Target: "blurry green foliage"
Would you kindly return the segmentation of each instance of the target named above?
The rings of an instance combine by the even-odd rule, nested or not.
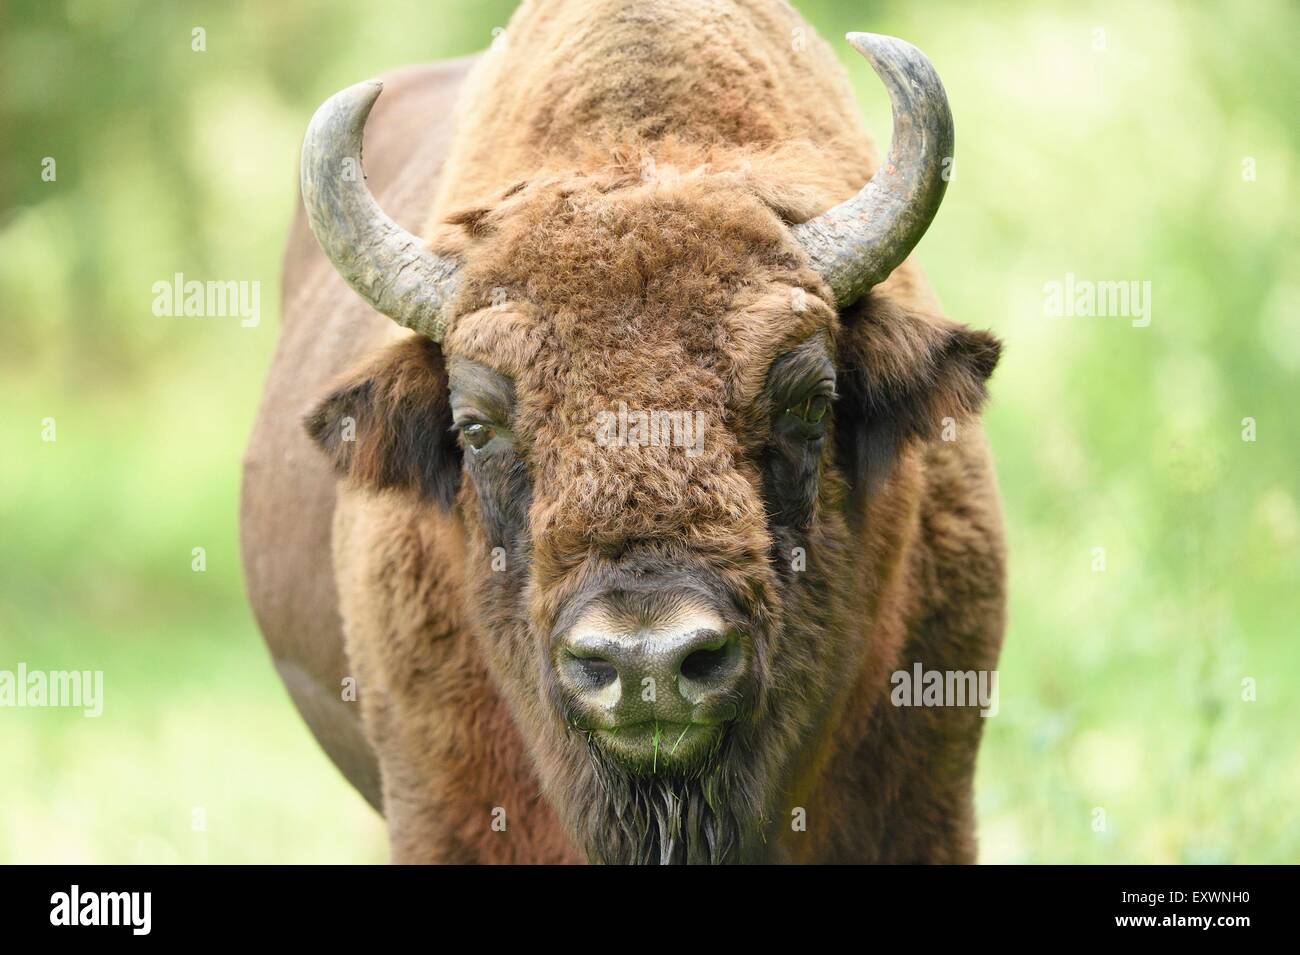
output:
[[[903,36],[927,50],[946,81],[958,127],[957,174],[921,255],[950,315],[1001,334],[1008,344],[986,419],[999,464],[1011,551],[1011,616],[1001,671],[1001,713],[988,724],[977,793],[986,861],[1296,861],[1300,848],[1294,810],[1300,763],[1293,705],[1300,682],[1296,637],[1300,564],[1300,424],[1295,413],[1300,356],[1300,248],[1296,240],[1300,7],[1291,2],[886,3],[796,2],[826,37],[861,28]],[[242,596],[236,531],[239,461],[276,333],[279,251],[296,199],[296,149],[313,107],[339,87],[399,65],[481,50],[514,6],[501,0],[231,3],[8,0],[0,23],[0,667],[104,668],[108,701],[99,721],[58,710],[0,712],[0,861],[380,861],[385,855],[382,825],[338,776],[301,726],[269,664]],[[152,287],[174,275],[262,282],[262,321],[154,317]],[[1081,279],[1151,281],[1152,324],[1139,329],[1123,318],[1052,318],[1043,309],[1045,282]],[[887,141],[888,102],[870,72],[838,41],[872,128]],[[191,548],[206,548],[207,571],[191,570]],[[56,160],[56,181],[42,181],[44,157]],[[1242,441],[1243,418],[1255,419],[1256,441]],[[1244,679],[1255,680],[1257,700],[1242,701]],[[58,440],[40,440],[49,417]]]

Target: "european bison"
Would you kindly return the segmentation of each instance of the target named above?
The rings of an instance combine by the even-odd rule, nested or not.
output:
[[[242,525],[248,591],[283,679],[323,747],[387,820],[395,862],[973,861],[972,779],[981,726],[978,706],[892,706],[895,671],[986,671],[995,667],[1004,621],[1004,556],[998,495],[978,418],[999,342],[945,318],[910,253],[935,215],[948,178],[954,136],[944,90],[928,59],[906,42],[866,33],[847,37],[886,83],[895,109],[892,150],[881,167],[833,51],[781,0],[558,0],[524,3],[492,49],[476,59],[400,71],[333,96],[311,120],[302,155],[302,203],[284,262],[284,327],[246,463]],[[416,223],[433,202],[425,239],[387,217]],[[369,185],[359,170],[363,128]]]

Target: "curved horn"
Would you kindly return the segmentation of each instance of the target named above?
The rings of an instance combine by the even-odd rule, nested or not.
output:
[[[428,251],[418,237],[402,229],[382,211],[367,188],[361,166],[362,136],[366,120],[384,84],[374,80],[356,84],[332,96],[316,111],[306,133],[301,158],[301,192],[311,228],[326,255],[343,278],[370,305],[393,320],[439,342],[445,330],[443,311],[456,290],[457,263]]]
[[[944,87],[928,58],[915,47],[897,38],[867,33],[849,33],[846,40],[867,59],[889,91],[893,115],[892,142],[887,160],[856,195],[793,229],[813,266],[831,286],[839,306],[849,305],[887,277],[904,260],[928,228],[942,201],[954,148],[953,124]]]

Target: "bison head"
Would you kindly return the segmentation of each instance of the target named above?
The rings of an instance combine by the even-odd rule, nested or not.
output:
[[[600,158],[575,169],[543,169],[483,205],[455,214],[431,251],[384,216],[360,181],[337,175],[345,158],[358,156],[362,126],[379,86],[355,86],[321,107],[304,149],[303,192],[314,231],[343,276],[374,306],[415,331],[344,382],[309,418],[309,431],[355,482],[409,492],[414,506],[444,507],[457,513],[470,556],[466,577],[476,641],[532,757],[546,795],[591,859],[612,861],[738,861],[766,857],[769,823],[787,816],[822,755],[835,715],[876,654],[869,637],[877,592],[909,531],[899,517],[907,488],[888,479],[917,439],[977,410],[999,350],[995,339],[897,303],[901,297],[878,288],[921,236],[939,205],[953,133],[942,88],[924,56],[900,41],[853,35],[894,96],[895,132],[890,160],[857,196],[815,217],[837,184],[811,175],[817,164],[797,146],[749,150],[673,142],[603,144]],[[355,441],[338,440],[341,418],[357,421]]]

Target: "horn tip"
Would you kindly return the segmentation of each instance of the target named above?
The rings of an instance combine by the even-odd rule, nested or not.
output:
[[[354,84],[345,88],[325,102],[333,102],[343,104],[356,104],[363,107],[363,120],[383,90],[383,83],[376,79],[369,79]]]
[[[356,84],[352,89],[357,93],[366,101],[373,104],[373,103],[383,91],[384,86],[383,82],[377,79],[369,79]]]
[[[845,35],[846,41],[861,54],[866,55],[888,48],[906,44],[898,38],[882,34],[863,32],[850,32]]]

